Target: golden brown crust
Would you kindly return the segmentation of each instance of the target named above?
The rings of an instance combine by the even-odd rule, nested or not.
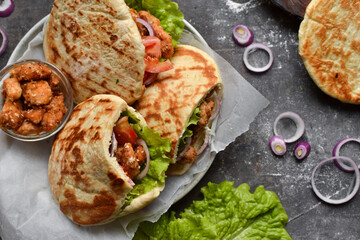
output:
[[[137,26],[131,17],[128,8],[123,0],[111,0],[97,1],[93,0],[77,1],[55,0],[45,31],[43,47],[46,60],[60,68],[70,80],[74,94],[74,102],[79,103],[96,94],[113,94],[122,97],[129,105],[142,96],[145,88],[142,83],[145,67],[144,56],[145,52]]]
[[[208,54],[197,48],[186,45],[179,45],[175,50],[175,52],[171,60],[174,66],[174,69],[159,74],[157,80],[147,88],[143,96],[134,106],[145,119],[149,127],[159,132],[161,136],[169,138],[172,144],[172,164],[176,161],[178,141],[184,130],[185,126],[197,105],[205,96],[215,88],[221,98],[222,90],[222,82],[219,69],[216,63]]]
[[[301,24],[299,32],[299,53],[309,74],[320,89],[329,95],[344,102],[360,104],[360,26],[359,22],[360,16],[360,2],[356,0],[330,0],[326,1],[316,0],[312,0],[308,7],[304,19]]]

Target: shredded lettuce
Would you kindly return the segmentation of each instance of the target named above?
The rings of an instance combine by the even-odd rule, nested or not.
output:
[[[208,183],[208,186],[202,188],[201,191],[204,195],[204,199],[200,201],[194,201],[192,205],[181,213],[179,218],[176,217],[174,212],[166,213],[155,223],[145,222],[141,223],[133,239],[135,240],[144,239],[169,239],[173,240],[182,239],[194,240],[207,239],[239,239],[251,239],[286,240],[291,239],[284,227],[288,221],[288,217],[278,198],[274,192],[265,190],[263,186],[259,186],[254,193],[250,193],[250,188],[248,184],[242,184],[236,188],[233,187],[233,182],[225,181],[219,184]]]
[[[125,113],[121,115],[125,115],[129,117],[129,122],[135,131],[138,137],[144,140],[148,147],[150,155],[151,162],[149,170],[147,174],[143,179],[139,180],[135,180],[135,185],[133,189],[127,194],[125,206],[129,205],[131,201],[139,196],[151,191],[156,187],[163,186],[165,182],[166,175],[165,174],[170,162],[170,158],[165,155],[171,151],[171,144],[169,138],[163,138],[155,131],[146,126],[145,127],[141,127],[137,118],[133,115],[128,112],[123,112]]]
[[[184,23],[181,21],[184,19],[184,15],[182,13],[178,8],[178,4],[169,0],[125,0],[126,4],[130,7],[138,11],[142,10],[146,10],[159,19],[162,27],[168,33],[172,36],[173,44],[175,47],[180,38],[184,28]]]
[[[197,125],[197,124],[200,119],[200,117],[198,116],[200,113],[200,109],[199,104],[195,109],[186,126],[184,132],[180,138],[179,146],[178,148],[180,152],[184,147],[186,144],[185,138],[194,136],[193,135],[193,131],[189,129],[189,126],[192,125]]]

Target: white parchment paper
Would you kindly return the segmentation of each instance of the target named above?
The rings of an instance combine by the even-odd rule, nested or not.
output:
[[[81,227],[74,224],[63,215],[51,195],[47,175],[47,164],[51,149],[52,139],[34,143],[21,142],[13,139],[0,132],[0,235],[4,240],[15,239],[32,239],[36,240],[69,239],[73,240],[80,239],[131,239],[137,229],[139,222],[146,220],[155,221],[176,201],[180,199],[196,185],[209,168],[215,157],[216,153],[223,150],[238,136],[248,130],[250,124],[261,110],[268,105],[268,101],[258,92],[226,61],[208,47],[196,39],[194,34],[187,31],[182,36],[181,43],[188,44],[201,48],[210,54],[219,65],[224,85],[224,92],[220,114],[214,123],[212,130],[213,137],[210,148],[196,161],[188,172],[182,176],[172,176],[167,178],[165,189],[153,203],[136,213],[124,217],[106,225],[91,227]],[[41,30],[28,44],[20,59],[9,58],[11,62],[22,59],[38,59],[45,60],[42,48],[43,34]]]

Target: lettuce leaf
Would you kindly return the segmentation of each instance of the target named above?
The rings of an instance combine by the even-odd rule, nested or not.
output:
[[[142,10],[146,10],[159,19],[162,27],[167,32],[172,36],[173,44],[175,47],[180,38],[184,28],[184,23],[181,21],[184,19],[184,15],[182,13],[178,8],[178,4],[169,0],[125,0],[126,4],[130,7],[138,11]]]
[[[286,240],[291,239],[284,227],[288,221],[288,217],[278,198],[274,192],[266,191],[263,186],[259,186],[254,193],[250,193],[250,188],[248,184],[242,184],[236,188],[233,187],[233,182],[225,181],[219,184],[210,183],[201,189],[205,199],[198,201],[194,201],[192,205],[181,213],[179,218],[176,218],[174,212],[166,213],[155,223],[145,222],[141,223],[134,237],[134,240],[143,239],[187,239],[191,240],[204,239],[272,239]]]
[[[200,119],[201,118],[197,115],[200,114],[200,108],[201,107],[197,106],[194,111],[187,124],[185,127],[185,128],[184,132],[180,138],[179,143],[178,151],[181,152],[181,150],[185,147],[186,143],[185,138],[194,136],[193,135],[193,131],[189,129],[189,126],[192,125],[197,125],[197,124]]]
[[[129,116],[129,122],[137,134],[137,136],[145,141],[148,147],[150,155],[151,162],[149,170],[147,174],[143,179],[139,180],[135,180],[135,185],[133,189],[127,194],[125,206],[129,205],[133,199],[150,191],[156,187],[163,186],[165,182],[166,175],[165,174],[170,162],[170,158],[165,155],[171,151],[171,144],[169,138],[163,138],[155,131],[146,126],[145,127],[141,127],[138,120],[135,116],[130,114],[128,111],[123,114]]]

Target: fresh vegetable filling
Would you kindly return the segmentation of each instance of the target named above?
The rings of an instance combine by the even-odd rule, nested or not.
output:
[[[187,125],[185,130],[180,139],[178,150],[178,154],[177,163],[193,163],[198,155],[200,155],[206,147],[209,139],[207,127],[211,124],[212,120],[216,117],[219,112],[219,99],[215,93],[215,90],[201,102],[199,104],[194,111]],[[201,146],[196,146],[200,138],[205,138]]]
[[[145,144],[141,144],[142,139],[138,139],[138,137],[134,129],[130,126],[128,116],[122,116],[117,122],[113,130],[114,132],[115,139],[117,143],[115,147],[114,154],[118,162],[123,169],[132,180],[142,178],[146,175],[147,170],[148,172],[150,162],[147,145]],[[140,169],[146,172],[141,172]]]
[[[112,140],[110,147],[110,155],[117,158],[119,164],[133,181],[131,184],[133,188],[126,196],[126,201],[123,208],[131,204],[132,200],[152,190],[157,187],[162,187],[165,183],[166,174],[165,173],[168,168],[171,159],[166,155],[170,152],[171,148],[170,140],[167,138],[163,138],[155,131],[146,126],[144,127],[140,126],[140,120],[132,113],[125,110],[120,116],[115,125]],[[146,154],[146,161],[143,160]]]
[[[155,16],[151,15],[149,11],[137,11],[133,9],[129,9],[130,12],[133,19],[136,23],[142,38],[143,45],[145,46],[145,56],[144,58],[146,66],[145,71],[148,73],[144,75],[144,84],[148,78],[152,77],[152,74],[156,74],[162,72],[167,71],[173,68],[173,64],[169,61],[171,60],[161,61],[161,58],[170,58],[174,53],[174,48],[172,39],[171,35],[164,30],[161,25],[159,20]]]

